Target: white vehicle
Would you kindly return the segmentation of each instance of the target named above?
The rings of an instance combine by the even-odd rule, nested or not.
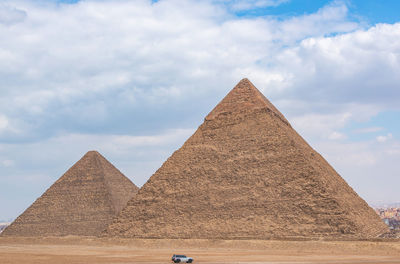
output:
[[[175,263],[191,263],[193,262],[193,258],[188,257],[184,255],[176,255],[174,254],[171,260]]]

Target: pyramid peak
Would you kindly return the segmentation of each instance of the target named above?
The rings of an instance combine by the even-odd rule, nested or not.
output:
[[[239,83],[248,83],[252,84],[250,80],[247,78],[242,78]]]
[[[81,159],[82,160],[86,160],[91,159],[95,160],[106,161],[108,162],[108,160],[99,152],[95,150],[91,150],[87,152]]]
[[[237,84],[222,100],[206,117],[205,120],[211,120],[217,117],[222,114],[230,114],[234,113],[237,114],[241,112],[253,111],[259,109],[266,109],[271,112],[282,121],[286,124],[290,126],[289,123],[279,110],[260,92],[248,78],[243,78]]]
[[[102,156],[98,151],[94,150],[90,150],[83,156],[93,156],[91,155],[96,156]]]
[[[254,97],[253,99],[258,103],[267,105],[269,102],[267,99],[255,85],[247,78],[242,78],[237,84],[228,94],[232,93],[230,92],[236,92],[231,95],[236,95],[236,99],[241,99],[237,97],[242,97],[243,100],[244,99],[249,99],[247,98],[243,98],[244,97],[249,96]]]
[[[241,84],[242,85],[248,85],[252,87],[252,88],[257,90],[258,92],[258,90],[251,81],[247,78],[242,78],[238,83],[237,85]]]
[[[97,151],[95,150],[91,150],[87,152],[81,157],[81,159],[74,165],[77,166],[83,169],[92,168],[96,168],[102,171],[103,169],[101,165],[102,164],[105,162],[108,162],[108,160]],[[63,177],[62,176],[59,180],[63,179]],[[104,174],[102,174],[97,175],[100,176]]]

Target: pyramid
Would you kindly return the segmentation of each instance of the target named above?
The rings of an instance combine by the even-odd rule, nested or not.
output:
[[[134,196],[138,189],[134,184],[100,154],[95,151],[89,151],[61,177],[40,197],[8,227],[4,231],[1,236],[60,236],[71,235],[94,236],[99,235],[122,209],[126,204],[128,200]]]
[[[121,237],[148,238],[250,239],[296,238],[300,237],[313,238],[368,238],[375,237],[389,230],[375,212],[353,190],[328,163],[324,158],[311,148],[299,134],[294,130],[286,119],[254,86],[249,80],[243,79],[234,88],[207,116],[204,122],[179,150],[175,151],[130,201],[119,215],[107,229],[105,235]]]

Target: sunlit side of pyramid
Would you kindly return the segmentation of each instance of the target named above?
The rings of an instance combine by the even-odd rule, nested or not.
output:
[[[128,200],[134,196],[138,189],[135,185],[101,155],[95,151],[91,151],[86,154],[60,178],[1,234],[3,236],[58,236],[73,235],[94,236],[99,235],[122,209],[126,204]]]
[[[182,147],[173,154],[128,203],[126,207],[106,230],[109,236],[148,238],[266,239],[273,238],[312,237],[353,237],[366,238],[375,237],[387,231],[387,227],[376,214],[352,189],[323,158],[315,151],[298,135],[285,118],[247,79],[243,79],[214,109],[206,118],[204,122]]]

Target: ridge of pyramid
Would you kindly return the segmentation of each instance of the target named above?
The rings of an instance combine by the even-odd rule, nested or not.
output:
[[[134,196],[138,191],[137,187],[97,151],[89,151],[54,183],[28,208],[8,227],[2,232],[1,236],[54,236],[77,235],[94,236],[99,235],[126,204],[128,200]]]
[[[217,105],[206,117],[205,120],[212,120],[220,115],[235,114],[242,112],[249,111],[253,111],[259,109],[265,109],[270,111],[284,123],[290,126],[289,122],[286,119],[283,115],[247,78],[243,78]]]
[[[327,237],[332,238],[372,238],[388,231],[388,228],[368,205],[340,176],[291,126],[282,121],[286,120],[274,106],[265,99],[248,80],[244,79],[215,107],[196,131],[178,150],[174,152],[143,186],[105,231],[108,236],[135,238],[243,239],[261,239],[302,237],[311,238]]]
[[[116,215],[126,206],[127,200],[126,194],[132,191],[132,187],[136,192],[140,189],[135,185],[125,176],[112,164],[101,155],[100,153],[96,152],[96,157],[100,163],[103,170],[103,175],[105,182],[106,187],[110,194],[111,202],[115,215]]]

